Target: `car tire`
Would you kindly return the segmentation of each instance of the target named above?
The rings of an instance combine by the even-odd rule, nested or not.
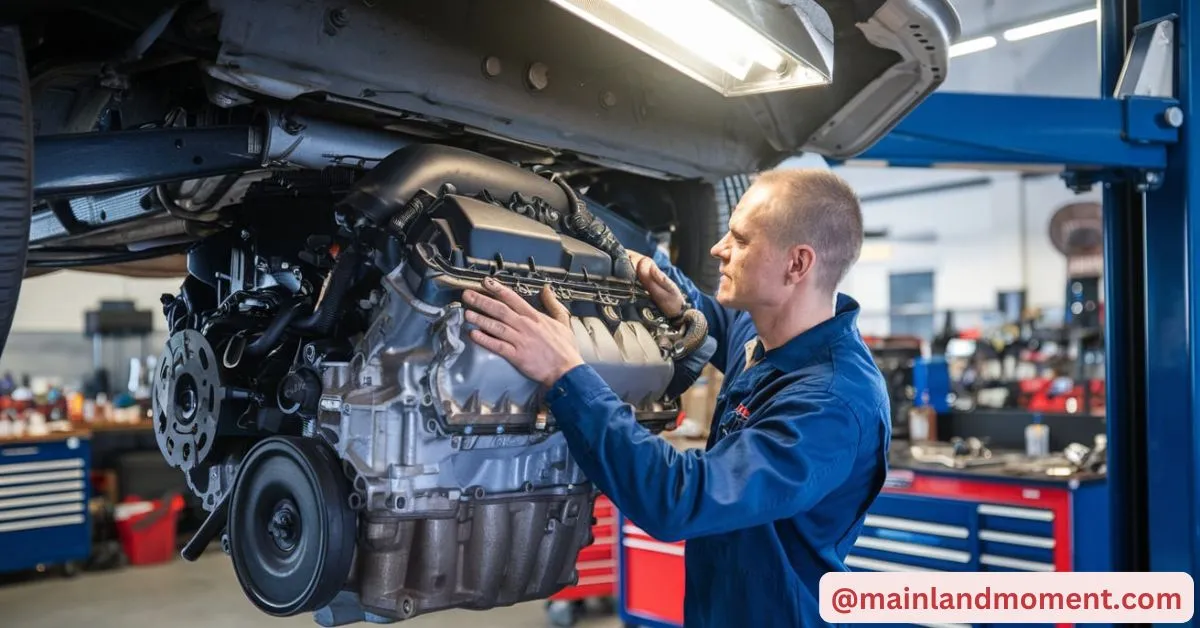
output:
[[[711,249],[724,235],[728,227],[730,215],[751,182],[751,178],[745,174],[723,178],[715,185],[703,182],[689,181],[676,184],[673,195],[677,219],[675,230],[672,236],[672,251],[675,265],[705,294],[715,294],[720,280],[719,261],[710,254]]]
[[[13,321],[25,270],[32,206],[32,194],[33,142],[28,78],[19,29],[15,26],[0,26],[0,355],[2,355]]]
[[[655,233],[669,231],[670,256],[674,265],[704,293],[713,295],[719,283],[719,262],[709,254],[712,246],[725,234],[730,212],[747,185],[738,185],[745,178],[733,177],[714,184],[696,180],[666,182],[620,173],[614,173],[605,176],[589,187],[586,196]]]

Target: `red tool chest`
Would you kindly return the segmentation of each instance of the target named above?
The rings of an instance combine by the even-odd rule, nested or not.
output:
[[[564,589],[550,598],[547,604],[548,613],[553,624],[561,626],[573,625],[583,611],[583,601],[590,599],[602,599],[610,609],[613,605],[617,578],[616,555],[617,520],[615,509],[609,499],[603,495],[598,495],[593,510],[595,522],[592,527],[594,540],[592,544],[582,549],[577,558],[578,583]]]

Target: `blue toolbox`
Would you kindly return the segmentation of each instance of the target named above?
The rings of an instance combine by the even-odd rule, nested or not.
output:
[[[0,572],[12,572],[53,565],[62,566],[68,574],[74,573],[89,556],[91,547],[91,530],[89,510],[90,492],[90,440],[86,433],[62,433],[0,442]]]

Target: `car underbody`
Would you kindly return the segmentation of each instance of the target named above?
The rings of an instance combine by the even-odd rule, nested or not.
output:
[[[355,0],[59,1],[7,2],[0,15],[14,49],[0,46],[0,87],[24,104],[32,174],[11,206],[0,205],[0,222],[28,241],[16,277],[72,268],[137,276],[184,277],[178,293],[162,297],[169,340],[155,369],[153,418],[161,452],[211,514],[184,554],[190,559],[219,537],[248,598],[268,615],[312,613],[321,625],[404,619],[449,608],[481,609],[547,597],[575,581],[575,555],[589,543],[594,488],[575,464],[536,383],[467,338],[460,293],[492,276],[531,299],[546,285],[566,304],[581,353],[652,432],[674,424],[681,395],[696,375],[682,365],[702,352],[707,324],[695,310],[669,320],[634,279],[626,252],[664,246],[703,290],[715,287],[716,267],[706,254],[737,198],[729,179],[768,169],[802,151],[842,159],[866,150],[943,81],[958,20],[946,0],[730,0],[724,3],[750,24],[785,34],[833,76],[827,85],[727,97],[548,0],[402,2]],[[0,141],[21,139],[0,123]]]

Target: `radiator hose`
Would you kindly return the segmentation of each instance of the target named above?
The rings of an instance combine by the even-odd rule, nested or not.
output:
[[[310,315],[292,323],[289,328],[298,333],[324,335],[331,331],[341,312],[346,296],[354,282],[360,255],[354,248],[348,248],[339,256],[327,280],[323,297]]]

